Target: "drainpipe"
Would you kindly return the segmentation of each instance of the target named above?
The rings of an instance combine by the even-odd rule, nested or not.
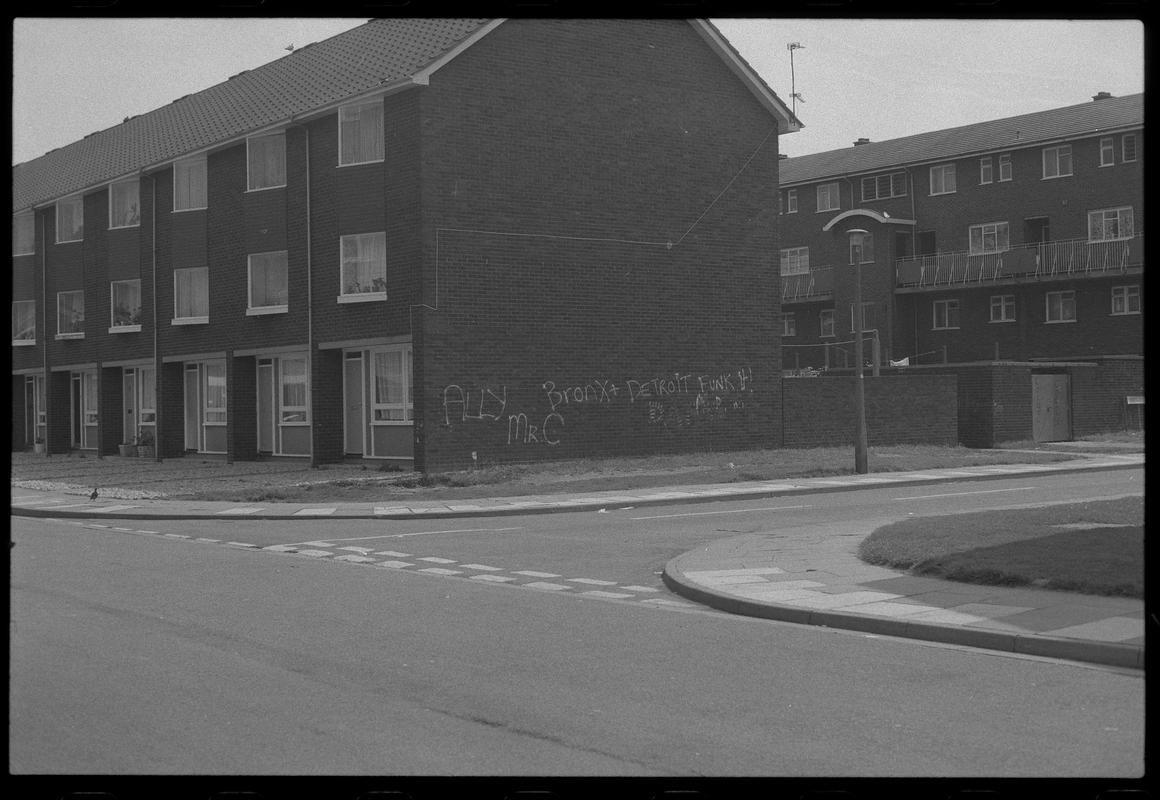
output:
[[[312,259],[312,235],[310,142],[309,129],[303,124],[302,128],[305,136],[306,206],[306,256],[307,278],[307,357],[308,374],[313,381],[315,375],[313,327],[312,326],[313,310],[312,287],[313,280]],[[313,432],[317,423],[317,416],[312,413],[311,466],[319,465],[317,449],[315,445]],[[310,402],[313,407],[313,393],[310,393]]]
[[[51,456],[50,439],[50,431],[51,409],[49,401],[50,393],[49,350],[48,351],[49,332],[47,326],[47,305],[48,301],[47,286],[47,257],[45,224],[41,225],[41,241],[40,254],[42,278],[42,309],[43,351],[42,361],[43,367],[43,399],[46,411],[46,417],[44,437],[45,443],[45,456]],[[36,425],[34,427],[34,443],[39,423],[38,417],[39,411],[38,406],[34,411]]]
[[[156,225],[157,215],[156,196],[156,174],[149,175],[151,183],[151,265],[152,287],[153,359],[155,397],[154,402],[154,460],[159,463],[163,460],[161,436],[164,422],[163,413],[164,403],[160,401],[163,396],[163,371],[160,356],[159,341],[158,294],[157,288]],[[140,408],[138,404],[134,404],[137,411],[139,423]],[[134,376],[140,381],[140,371]]]

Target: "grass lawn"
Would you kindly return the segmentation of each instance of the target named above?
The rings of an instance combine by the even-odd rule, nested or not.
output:
[[[962,582],[995,585],[1026,585],[1091,594],[1142,598],[1144,589],[1143,497],[1059,505],[1034,508],[909,519],[876,530],[860,544],[859,556],[869,563]]]

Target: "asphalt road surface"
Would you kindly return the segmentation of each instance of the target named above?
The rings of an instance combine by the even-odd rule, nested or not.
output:
[[[666,559],[713,539],[754,531],[798,531],[919,515],[1142,493],[1142,471],[1133,470],[635,509],[438,521],[66,521],[14,518],[11,581],[10,770],[11,774],[778,776],[1138,776],[1143,771],[1143,678],[1129,671],[740,617],[707,610],[667,593],[658,577]],[[344,562],[240,546],[302,545],[308,541],[429,559],[425,572],[390,570],[361,563],[358,549]],[[450,560],[481,573],[512,580],[482,580],[448,568]],[[579,592],[550,589],[567,581]]]

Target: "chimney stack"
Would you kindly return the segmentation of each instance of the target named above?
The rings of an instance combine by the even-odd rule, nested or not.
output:
[[[852,143],[855,146],[859,146],[871,143],[870,142],[869,138],[862,137]]]
[[[1096,101],[1104,99],[1109,99],[1114,98],[1112,94],[1106,91],[1100,91],[1097,95],[1092,96],[1092,100]]]

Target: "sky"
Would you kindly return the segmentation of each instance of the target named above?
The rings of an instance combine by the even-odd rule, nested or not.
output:
[[[712,20],[761,77],[790,106],[797,91],[796,113],[805,127],[780,139],[781,152],[794,156],[848,147],[861,136],[876,141],[1085,102],[1101,90],[1120,96],[1144,91],[1144,25],[1134,20],[731,19]],[[317,42],[364,23],[367,18],[90,18],[13,19],[13,164],[21,163],[235,75],[287,55],[285,48]],[[803,45],[793,51],[792,78],[789,43]]]

